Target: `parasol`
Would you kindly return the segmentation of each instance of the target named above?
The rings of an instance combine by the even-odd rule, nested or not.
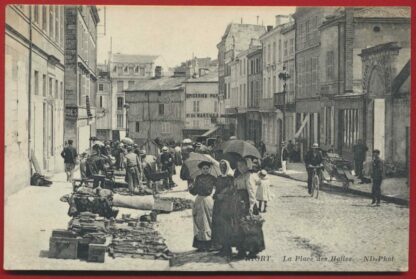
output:
[[[192,140],[188,138],[187,138],[185,139],[184,139],[182,143],[185,144],[192,144]]]
[[[232,140],[231,142],[230,140],[223,150],[223,153],[236,153],[242,156],[243,157],[247,157],[247,156],[256,158],[261,159],[261,157],[260,153],[255,146],[245,141],[241,140]]]
[[[96,141],[93,143],[95,147],[95,145],[97,145],[101,147],[106,145],[101,141]]]
[[[219,162],[214,159],[210,155],[191,152],[189,155],[189,157],[184,163],[188,170],[191,178],[194,179],[199,175],[201,174],[201,170],[198,168],[198,164],[202,162],[208,162],[212,163],[211,169],[210,170],[210,174],[216,177],[220,175]]]

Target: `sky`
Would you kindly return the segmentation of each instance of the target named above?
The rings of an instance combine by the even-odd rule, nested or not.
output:
[[[110,49],[110,41],[112,41],[112,53],[161,55],[168,66],[173,67],[193,57],[191,56],[217,58],[217,46],[228,24],[232,22],[239,23],[256,24],[258,15],[258,24],[275,25],[275,16],[280,14],[284,15],[291,14],[295,11],[295,7],[212,7],[158,6],[106,6],[104,18],[104,6],[99,6],[100,21],[98,29],[98,62],[103,63],[107,60]],[[105,24],[105,36],[104,33],[104,22]]]

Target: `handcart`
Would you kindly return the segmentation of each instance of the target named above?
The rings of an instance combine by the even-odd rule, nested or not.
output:
[[[329,180],[331,181],[335,180],[341,182],[344,188],[348,189],[351,182],[354,182],[354,177],[352,174],[353,167],[351,162],[342,158],[339,154],[333,153],[325,153],[324,156],[324,167],[325,171],[329,174]]]

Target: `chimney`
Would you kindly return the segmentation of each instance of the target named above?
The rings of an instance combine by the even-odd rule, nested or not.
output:
[[[270,32],[273,28],[273,26],[272,25],[268,25],[267,28],[267,32]]]
[[[277,26],[290,22],[290,16],[284,15],[276,15],[275,18],[275,22],[276,26]]]
[[[160,66],[156,66],[155,69],[155,78],[161,78],[162,76],[162,67]]]

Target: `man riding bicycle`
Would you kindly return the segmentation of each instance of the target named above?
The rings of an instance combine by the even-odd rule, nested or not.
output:
[[[307,179],[308,187],[308,193],[311,194],[312,188],[312,179],[314,172],[314,168],[319,168],[317,169],[316,169],[318,176],[321,177],[321,169],[323,166],[323,159],[322,154],[319,149],[319,145],[315,142],[312,146],[312,149],[307,152],[304,160],[306,168],[308,175],[308,181]]]

